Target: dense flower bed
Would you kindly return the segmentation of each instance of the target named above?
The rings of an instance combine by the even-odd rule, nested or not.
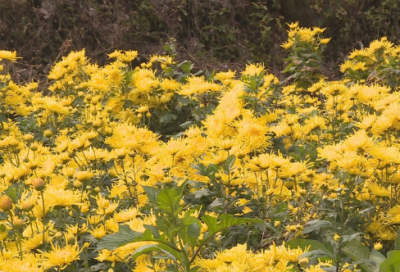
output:
[[[191,62],[175,63],[173,45],[166,45],[166,56],[154,56],[140,67],[130,67],[137,55],[136,51],[116,51],[109,55],[111,62],[103,67],[90,63],[84,51],[72,52],[51,68],[47,92],[39,92],[35,82],[18,85],[12,81],[7,71],[17,59],[16,52],[1,51],[0,103],[0,209],[1,271],[264,271],[376,271],[386,271],[400,253],[399,240],[400,148],[398,138],[400,129],[399,48],[383,38],[372,43],[370,47],[352,52],[340,68],[343,73],[342,80],[330,81],[321,73],[322,53],[329,40],[321,36],[324,30],[319,28],[302,28],[290,23],[288,41],[282,45],[289,52],[283,81],[268,72],[262,64],[248,64],[238,80],[234,71],[193,74]]]

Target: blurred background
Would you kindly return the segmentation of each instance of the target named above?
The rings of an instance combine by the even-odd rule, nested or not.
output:
[[[80,50],[85,47],[87,54],[95,63],[104,64],[107,59],[107,54],[117,49],[125,50],[130,49],[139,51],[138,62],[146,61],[151,54],[162,54],[164,44],[175,40],[178,60],[191,60],[195,65],[195,69],[224,71],[243,69],[246,62],[263,62],[270,71],[278,76],[283,69],[285,56],[280,46],[287,38],[287,23],[299,21],[300,26],[306,27],[317,26],[326,28],[324,37],[333,37],[325,52],[326,73],[334,77],[339,74],[337,63],[343,62],[345,57],[350,51],[367,46],[372,40],[385,36],[394,43],[399,43],[399,0],[275,0],[261,1],[239,0],[37,0],[0,0],[0,50],[16,50],[21,59],[14,65],[12,73],[15,81],[38,80],[48,72],[52,64],[72,50]]]

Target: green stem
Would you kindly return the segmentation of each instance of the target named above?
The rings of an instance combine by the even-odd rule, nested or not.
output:
[[[47,224],[46,220],[45,203],[44,199],[44,195],[43,191],[41,191],[42,201],[42,209],[43,215],[42,219],[43,223],[43,230],[42,228],[43,236],[43,246],[45,243],[45,238],[46,222]]]

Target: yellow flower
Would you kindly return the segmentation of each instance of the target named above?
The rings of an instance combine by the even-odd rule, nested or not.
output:
[[[319,44],[324,45],[328,44],[330,42],[331,38],[323,38],[325,39],[321,39],[319,40]]]
[[[228,72],[222,72],[216,73],[215,78],[220,81],[225,85],[230,85],[228,84],[232,83],[233,79],[235,76],[236,72],[234,71],[229,70]]]
[[[4,251],[6,252],[2,252],[2,258],[3,260],[1,266],[1,271],[14,272],[27,272],[25,271],[34,272],[43,272],[43,268],[40,267],[40,260],[38,260],[37,255],[38,254],[34,254],[28,253],[24,254],[22,259],[16,258],[8,258],[8,255],[12,252],[10,252]]]
[[[129,209],[121,211],[113,216],[116,222],[124,222],[129,221],[137,216],[141,214],[138,210],[138,209],[133,207]]]
[[[105,236],[106,234],[105,227],[102,225],[100,225],[94,229],[88,232],[94,237],[94,238],[99,239]]]
[[[109,58],[117,58],[123,53],[119,50],[115,50],[115,51],[109,54],[108,55]]]
[[[253,211],[252,209],[246,206],[243,210],[244,215],[245,214],[249,213]]]
[[[25,241],[24,241],[22,245],[24,250],[34,250],[42,246],[43,244],[43,239],[44,237],[44,242],[48,242],[49,238],[49,236],[47,232],[44,236],[42,233],[35,233]]]
[[[260,75],[264,70],[265,72],[265,68],[264,64],[258,63],[254,64],[247,64],[245,69],[242,73],[242,75],[249,76],[253,76]]]
[[[44,252],[40,250],[38,251],[42,253],[43,260],[42,265],[45,270],[47,270],[51,268],[56,267],[61,270],[67,268],[71,263],[75,261],[80,260],[80,254],[84,248],[79,249],[79,246],[76,241],[73,245],[69,244],[62,248],[58,245],[51,243],[52,249],[48,252]]]
[[[382,245],[380,242],[376,242],[375,244],[374,242],[374,249],[379,251],[380,250],[381,250],[383,246]]]
[[[340,237],[337,233],[335,233],[334,237],[333,237],[335,241],[339,241]]]
[[[138,51],[128,50],[130,51],[126,51],[119,55],[118,58],[121,61],[125,63],[129,63],[130,62],[138,56]]]
[[[21,58],[15,55],[17,54],[16,51],[10,52],[12,51],[0,50],[0,60],[3,59],[9,60],[10,61],[15,62],[17,58]]]
[[[147,105],[141,105],[138,109],[134,110],[139,113],[144,113],[149,111],[149,106]]]
[[[53,186],[49,186],[44,192],[45,206],[57,208],[64,207],[68,207],[76,205],[81,205],[80,200],[81,199],[80,194],[74,191],[70,190],[68,190],[58,189]]]
[[[56,98],[48,97],[44,97],[36,100],[36,101],[38,104],[38,106],[47,110],[52,113],[56,113],[62,115],[68,115],[72,114],[71,109],[70,111],[71,108],[64,107]]]
[[[294,29],[298,28],[299,22],[298,21],[296,22],[286,24],[288,25],[290,29]]]
[[[281,45],[281,47],[287,50],[291,48],[294,43],[293,44],[293,40],[290,40],[286,42]]]
[[[77,179],[78,180],[81,182],[86,182],[91,180],[94,174],[93,172],[89,171],[78,171],[74,173],[74,175]]]
[[[173,79],[164,79],[160,84],[160,86],[163,90],[168,91],[177,91],[180,87],[181,86],[179,82]]]

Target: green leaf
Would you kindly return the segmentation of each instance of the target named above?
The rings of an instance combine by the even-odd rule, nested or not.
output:
[[[235,155],[229,155],[225,162],[227,167],[227,171],[231,171],[232,169],[233,164],[234,164],[236,159]]]
[[[133,260],[134,260],[141,255],[144,254],[151,252],[161,252],[167,255],[169,259],[173,260],[175,263],[177,259],[177,256],[179,256],[179,252],[178,252],[172,248],[167,245],[163,244],[157,244],[159,245],[153,244],[149,244],[140,247],[133,252],[132,256]]]
[[[223,206],[224,204],[224,200],[222,198],[218,198],[214,200],[209,206],[210,209],[217,207]]]
[[[150,225],[144,225],[145,228],[150,231],[152,235],[155,239],[159,239],[160,238],[160,234],[159,231],[156,226]]]
[[[181,105],[185,106],[189,105],[192,101],[189,97],[185,97],[181,95],[177,95],[177,100]],[[188,120],[187,122],[189,122]]]
[[[383,255],[378,251],[374,249],[372,249],[371,252],[369,259],[374,264],[374,268],[373,271],[378,271],[378,269],[382,262],[386,260],[386,257]]]
[[[212,192],[208,189],[203,189],[193,192],[193,196],[194,195],[196,199],[199,199],[205,196],[209,196]]]
[[[147,186],[142,186],[144,190],[145,191],[147,196],[150,201],[150,203],[155,204],[157,203],[157,198],[160,191],[157,189],[153,187]]]
[[[175,263],[178,257],[180,260],[180,253],[173,249],[165,245],[160,245],[159,247],[161,251],[169,257],[169,259],[173,260]]]
[[[197,266],[192,268],[191,268],[190,272],[196,272],[202,267]]]
[[[193,223],[188,227],[187,232],[187,241],[191,247],[195,246],[198,240],[198,238],[200,235],[201,228],[200,227],[198,223]]]
[[[343,235],[342,238],[342,243],[345,244],[348,242],[352,241],[354,239],[362,233],[353,233],[355,234],[347,235]]]
[[[190,73],[190,72],[193,67],[192,63],[190,62],[192,61],[188,61],[186,60],[182,62],[177,65],[177,67],[180,67],[184,73]]]
[[[17,191],[14,186],[10,186],[5,192],[7,196],[11,199],[13,203],[17,203]]]
[[[318,250],[311,250],[302,254],[298,257],[299,259],[302,258],[307,258],[313,260],[321,259],[322,260],[326,259],[328,255],[327,254],[324,250],[320,249],[316,249]],[[333,257],[329,258],[332,259],[332,258]]]
[[[2,224],[0,226],[0,232],[5,233],[3,232],[7,231],[7,229],[6,225]]]
[[[180,204],[181,199],[182,199],[184,187],[185,187],[186,183],[184,183],[179,187],[169,188],[165,188],[160,191],[157,197],[157,202],[158,208],[159,208],[170,214],[174,217],[179,213],[181,209]]]
[[[199,163],[201,164],[196,165],[192,164],[191,167],[199,171],[195,173],[197,174],[211,178],[218,172],[219,168],[219,166],[218,165],[210,164],[207,166],[203,164]]]
[[[357,239],[354,239],[349,242],[343,247],[342,248],[342,252],[348,256],[355,262],[361,261],[364,260],[368,260],[370,256],[370,252],[369,248],[365,246]],[[368,271],[372,271],[373,269],[373,264],[369,263],[361,263],[360,265],[364,270]]]
[[[190,120],[185,122],[181,124],[180,123],[180,127],[183,127],[181,128],[186,129],[190,127],[193,123],[193,122],[194,121]]]
[[[112,250],[116,249],[116,248],[127,244],[133,242],[137,241],[142,237],[142,233],[131,230],[129,226],[127,225],[120,225],[118,233],[116,233],[103,237],[97,245],[96,250],[98,251],[104,249]]]
[[[0,115],[0,122],[9,123],[9,121],[7,117],[5,115],[1,114]]]
[[[160,116],[160,123],[161,123],[165,124],[175,120],[177,119],[177,116],[176,115],[169,112],[162,112]]]
[[[386,260],[382,262],[379,268],[379,272],[400,272],[400,251],[398,250],[393,250],[388,252]]]
[[[396,250],[400,250],[400,232],[399,230],[397,237],[395,241],[394,248]]]
[[[321,228],[323,228],[332,227],[332,223],[328,221],[322,220],[313,220],[308,222],[307,222],[302,232],[302,234],[308,234],[312,232],[319,233]]]
[[[152,244],[147,244],[149,245],[144,245],[136,249],[132,255],[133,260],[136,260],[136,258],[143,254],[156,251],[157,252],[161,252],[161,250],[158,245]]]
[[[215,217],[207,215],[203,215],[201,219],[202,219],[205,224],[207,225],[208,229],[208,231],[212,234],[216,233],[219,230],[218,225],[217,219]]]
[[[333,259],[334,259],[333,253],[329,250],[327,249],[323,243],[314,240],[306,239],[295,239],[286,243],[286,246],[291,248],[292,249],[298,248],[299,247],[304,250],[308,248],[309,248],[309,251],[312,251],[321,250],[328,256]]]
[[[220,219],[219,223],[216,218],[207,215],[203,215],[202,219],[205,224],[207,225],[210,236],[220,231],[232,226],[245,224],[246,223],[259,223],[264,222],[264,221],[260,219],[246,218],[237,218],[230,214],[222,214],[219,219]]]

